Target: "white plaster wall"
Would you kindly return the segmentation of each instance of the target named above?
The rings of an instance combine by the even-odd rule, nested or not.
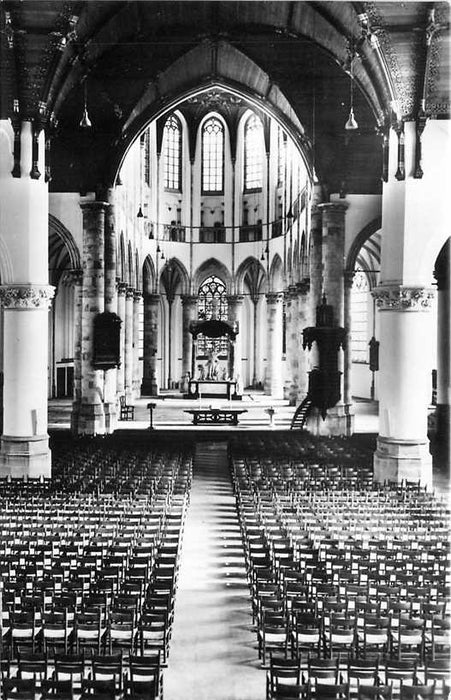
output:
[[[349,204],[345,217],[345,261],[348,255],[349,250],[356,237],[362,229],[377,217],[381,216],[382,196],[369,194],[361,195],[348,194],[345,200],[340,199],[338,194],[330,196],[331,201],[346,202]]]
[[[83,225],[82,212],[80,205],[80,193],[72,192],[74,193],[49,193],[49,213],[53,215],[66,227],[73,237],[79,249],[81,256],[82,250]]]
[[[405,124],[406,179],[400,182],[395,179],[397,151],[397,138],[395,133],[391,130],[390,137],[389,181],[384,186],[381,283],[389,283],[419,286],[430,284],[434,262],[442,246],[449,235],[449,206],[447,193],[451,191],[451,122],[442,120],[428,120],[423,135],[423,179],[413,179],[414,162],[415,132],[414,122]]]

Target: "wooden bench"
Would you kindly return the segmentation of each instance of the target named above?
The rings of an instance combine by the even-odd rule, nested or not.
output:
[[[183,411],[192,415],[193,415],[193,425],[204,424],[225,424],[238,425],[239,415],[248,411],[245,409],[219,409],[207,408],[205,409],[190,409]]]

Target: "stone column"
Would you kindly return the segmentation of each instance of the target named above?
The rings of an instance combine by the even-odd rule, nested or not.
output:
[[[4,311],[4,417],[0,451],[0,475],[18,477],[26,475],[35,477],[40,476],[50,477],[51,471],[51,464],[47,430],[47,375],[48,353],[48,310],[54,294],[54,288],[49,286],[27,285],[8,285],[0,287],[0,298]]]
[[[314,313],[316,308],[321,302],[323,283],[322,239],[322,212],[317,206],[313,206],[311,214],[310,254],[309,259],[310,290],[311,304]]]
[[[316,308],[321,302],[323,290],[323,278],[322,225],[322,212],[317,206],[313,206],[311,216],[310,257],[309,255],[310,295],[311,319],[307,326],[315,324]],[[318,366],[319,360],[319,354],[315,344],[307,355],[307,361],[308,371]]]
[[[232,351],[233,356],[232,361],[229,367],[229,376],[237,381],[237,386],[242,386],[242,312],[244,296],[240,295],[230,295],[227,297],[228,303],[228,319],[231,324],[236,325],[238,332],[234,341]],[[255,365],[255,357],[254,359],[254,367]]]
[[[278,399],[283,397],[282,360],[282,321],[283,299],[283,293],[279,292],[274,292],[266,294],[267,310],[267,348],[268,368],[265,386],[265,393],[272,395],[272,397]]]
[[[182,295],[181,299],[182,307],[182,322],[183,326],[182,331],[182,368],[181,389],[183,393],[187,393],[189,389],[189,381],[191,377],[192,359],[192,353],[193,337],[189,329],[190,323],[197,318],[197,306],[198,296]]]
[[[287,368],[285,380],[285,398],[289,399],[289,404],[292,406],[296,404],[298,393],[299,367],[299,361],[297,343],[297,330],[296,326],[297,306],[297,292],[296,285],[290,285],[288,289],[285,293],[286,323],[286,368]]]
[[[160,294],[144,294],[144,339],[143,362],[143,378],[141,388],[141,395],[158,396],[159,390],[157,381],[156,370],[158,346],[158,313],[160,301]]]
[[[132,382],[133,390],[133,397],[137,398],[140,394],[141,379],[140,374],[139,341],[140,321],[141,315],[142,295],[140,291],[136,290],[133,297],[133,378]]]
[[[394,480],[400,482],[404,479],[420,480],[422,484],[432,485],[432,463],[427,436],[427,417],[430,394],[430,375],[424,364],[424,346],[431,332],[431,308],[434,292],[426,288],[384,284],[377,287],[373,292],[380,315],[379,396],[379,433],[374,460],[374,477],[376,481]]]
[[[120,397],[125,395],[125,334],[126,312],[126,296],[127,284],[122,282],[117,282],[117,313],[121,320],[120,335],[120,365],[117,372],[117,393]]]
[[[436,417],[436,454],[439,460],[449,471],[450,465],[450,448],[451,416],[450,412],[451,394],[451,367],[450,346],[451,340],[450,317],[450,294],[449,253],[446,254],[444,264],[434,272],[437,282],[437,394]]]
[[[310,288],[309,281],[306,280],[297,284],[297,308],[296,335],[296,345],[298,356],[298,389],[297,402],[300,403],[307,396],[308,389],[309,353],[302,346],[303,338],[302,333],[303,329],[311,326],[311,304],[309,292]]]
[[[114,199],[114,195],[113,190],[109,190],[108,194],[109,206],[106,210],[105,217],[105,266],[104,297],[105,311],[111,313],[116,313],[118,304],[117,295],[116,276],[117,272],[117,244]],[[104,371],[104,395],[105,433],[113,433],[117,426],[118,415],[117,398],[117,368],[112,368]]]
[[[323,263],[323,292],[326,296],[328,304],[332,305],[334,309],[334,325],[344,327],[344,271],[343,267],[344,261],[345,231],[345,212],[349,205],[345,202],[331,202],[317,205],[322,213],[322,241]]]
[[[95,201],[81,203],[83,214],[83,287],[81,367],[81,400],[77,427],[76,432],[81,435],[105,434],[104,392],[104,371],[93,367],[94,349],[94,320],[96,316],[104,311],[104,276],[105,272],[104,257],[105,210],[108,205],[104,202]]]
[[[352,325],[351,302],[351,296],[354,277],[354,272],[345,272],[344,277],[344,326],[347,331],[347,342],[344,351],[343,395],[343,403],[346,405],[352,405],[352,349],[351,345],[352,341],[351,331]]]
[[[81,399],[81,387],[82,365],[81,352],[82,330],[81,326],[82,320],[83,292],[83,270],[72,270],[71,274],[74,286],[74,347],[73,351],[74,361],[74,382],[73,399],[71,419],[71,431],[76,434],[79,418],[79,414]]]
[[[322,244],[323,266],[323,292],[327,299],[327,303],[333,306],[334,317],[333,322],[335,327],[345,327],[344,310],[344,259],[345,237],[345,214],[349,204],[345,202],[319,203],[318,208],[322,213]],[[345,369],[343,352],[338,349],[338,369],[342,373],[341,388],[341,398],[335,407],[329,409],[325,421],[318,415],[314,431],[319,434],[344,435],[352,435],[354,427],[354,416],[349,402],[345,401],[344,394],[344,383]]]
[[[125,297],[125,350],[124,357],[125,361],[124,374],[124,385],[125,395],[127,403],[131,403],[133,399],[133,363],[134,355],[133,351],[134,329],[133,307],[134,289],[130,287],[127,287]]]

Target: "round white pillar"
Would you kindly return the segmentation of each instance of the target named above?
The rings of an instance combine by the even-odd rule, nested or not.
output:
[[[396,285],[380,285],[373,293],[380,316],[379,434],[374,459],[374,477],[376,481],[383,482],[389,480],[400,482],[406,479],[428,485],[432,484],[432,463],[427,436],[427,415],[430,392],[430,375],[424,364],[424,346],[431,332],[431,305],[434,293],[425,288]]]
[[[0,474],[16,477],[23,476],[50,476],[51,472],[50,452],[48,446],[47,423],[47,375],[48,353],[48,310],[54,294],[54,287],[33,285],[12,285],[0,287],[0,297],[4,310],[4,417],[0,451]]]
[[[267,310],[267,347],[268,369],[266,381],[265,392],[269,394],[276,399],[283,399],[282,354],[282,341],[283,323],[282,319],[283,305],[283,293],[276,292],[266,294]]]
[[[125,357],[124,380],[125,384],[124,388],[127,404],[133,401],[133,362],[134,358],[133,347],[134,333],[133,335],[134,326],[133,309],[134,289],[128,286],[125,296]]]
[[[227,297],[228,303],[228,317],[229,323],[236,326],[237,334],[233,343],[233,361],[229,368],[229,376],[237,381],[237,386],[242,386],[242,312],[244,296],[240,295],[230,295]],[[255,357],[254,359],[254,367],[255,365]]]

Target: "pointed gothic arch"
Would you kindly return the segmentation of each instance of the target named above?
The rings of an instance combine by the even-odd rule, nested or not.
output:
[[[149,294],[154,293],[155,288],[156,276],[154,263],[150,255],[147,255],[144,261],[142,269],[142,289],[145,294]]]
[[[196,293],[205,278],[211,275],[215,275],[223,280],[229,293],[232,291],[232,278],[227,266],[215,258],[211,257],[202,263],[197,269],[193,278],[193,285],[195,293]]]
[[[273,258],[271,262],[269,274],[269,291],[282,291],[284,284],[284,280],[283,263],[281,258],[277,252]]]

